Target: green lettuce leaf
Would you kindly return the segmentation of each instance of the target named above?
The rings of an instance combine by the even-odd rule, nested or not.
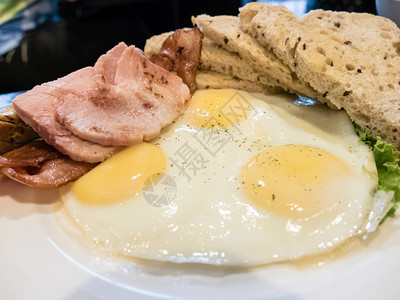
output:
[[[356,132],[362,142],[371,147],[374,155],[378,173],[378,190],[390,191],[394,191],[393,204],[394,202],[392,209],[388,212],[387,216],[393,216],[398,206],[397,202],[400,202],[400,177],[399,152],[394,147],[394,146],[384,141],[379,136],[377,139],[373,139],[368,132],[362,130],[358,124],[354,124]]]

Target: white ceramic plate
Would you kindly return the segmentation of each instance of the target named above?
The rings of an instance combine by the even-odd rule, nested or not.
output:
[[[203,299],[207,298],[218,299],[345,299],[350,297],[360,299],[398,299],[400,294],[400,217],[388,219],[370,239],[349,253],[327,262],[319,263],[315,260],[310,263],[283,263],[249,269],[239,268],[213,267],[202,265],[179,265],[166,263],[139,261],[108,257],[99,253],[78,239],[66,228],[59,207],[57,190],[41,190],[29,188],[4,178],[0,183],[0,299],[153,299],[164,298]]]
[[[370,238],[351,251],[327,261],[325,256],[299,263],[284,263],[248,269],[244,268],[232,268],[190,264],[182,265],[157,262],[131,260],[110,257],[98,252],[82,240],[62,213],[58,196],[58,190],[43,190],[30,188],[4,178],[0,182],[0,299],[152,299],[166,298],[197,299],[340,299],[344,298],[371,299],[398,299],[400,291],[400,217],[388,219]],[[7,94],[0,98],[0,106],[8,105],[15,94]]]

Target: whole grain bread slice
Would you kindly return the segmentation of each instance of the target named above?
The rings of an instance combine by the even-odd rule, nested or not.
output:
[[[200,67],[203,70],[208,70],[251,82],[272,87],[276,87],[276,90],[284,91],[282,85],[278,84],[276,78],[273,78],[255,68],[244,59],[237,54],[238,53],[228,51],[216,44],[208,38],[204,38],[201,56]],[[286,87],[286,92],[297,93],[288,87]]]
[[[338,108],[344,108],[351,118],[364,129],[368,130],[374,137],[380,136],[400,149],[400,29],[390,20],[369,14],[325,11],[320,10],[312,11],[299,19],[292,13],[282,6],[274,6],[258,3],[249,3],[240,9],[240,19],[243,30],[249,33],[264,46],[269,48],[305,82],[309,82],[311,86],[325,97]]]
[[[149,58],[154,54],[155,54],[159,53],[164,41],[171,35],[175,32],[173,31],[168,31],[170,32],[166,32],[156,35],[155,35],[146,40],[144,51],[145,56]]]
[[[235,88],[253,92],[262,92],[268,94],[274,94],[284,92],[281,87],[275,85],[276,80],[256,71],[252,68],[248,67],[248,64],[244,63],[237,53],[230,52],[224,49],[207,38],[203,38],[203,42],[200,65],[200,69],[196,75],[196,83],[198,88]],[[172,32],[168,32],[154,36],[147,40],[144,49],[145,56],[149,57],[159,52],[163,43],[167,37],[174,33]]]
[[[204,38],[203,41],[200,65],[201,70],[216,72],[231,77],[244,80],[247,82],[253,82],[257,85],[276,86],[276,79],[268,76],[249,66],[237,53],[228,51],[216,44],[208,38]],[[148,57],[160,51],[163,41],[174,32],[166,32],[152,37],[146,41],[144,51],[146,56]],[[276,91],[281,90],[277,87]]]
[[[196,17],[192,17],[192,22],[198,26],[203,32],[205,37],[211,40],[216,44],[233,53],[237,53],[243,61],[242,64],[243,68],[252,68],[255,73],[261,73],[265,77],[272,78],[273,84],[279,86],[288,91],[294,92],[311,97],[320,97],[323,102],[324,99],[307,83],[301,81],[293,71],[279,59],[276,56],[271,50],[263,46],[255,39],[252,36],[241,30],[239,17],[235,16],[228,16],[224,15],[218,16],[211,16],[202,14]]]
[[[276,94],[282,92],[282,89],[278,87],[274,87],[263,85],[257,82],[248,81],[227,75],[212,71],[198,70],[196,77],[196,84],[198,89],[213,89],[230,88],[242,90],[250,92],[256,92],[266,94]]]

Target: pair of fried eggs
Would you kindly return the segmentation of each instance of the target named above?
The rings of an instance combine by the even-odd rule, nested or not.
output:
[[[348,117],[344,112],[332,110],[311,100],[283,95],[269,96],[230,89],[216,90],[200,90],[195,93],[184,116],[163,130],[159,138],[127,148],[98,166],[74,183],[61,190],[63,205],[73,221],[91,241],[105,251],[119,255],[174,262],[189,262],[222,265],[256,265],[299,258],[326,251],[352,237],[371,231],[383,216],[376,204],[377,171],[371,150],[360,142]],[[383,198],[385,207],[390,199]]]

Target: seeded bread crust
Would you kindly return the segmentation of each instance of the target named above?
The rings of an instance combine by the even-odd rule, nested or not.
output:
[[[267,5],[258,3],[249,3],[240,9],[240,19],[243,30],[248,32],[264,46],[269,48],[305,82],[309,82],[312,87],[324,96],[337,107],[345,109],[351,118],[365,130],[369,131],[373,137],[380,136],[400,150],[400,30],[391,20],[368,14],[326,11],[320,10],[312,11],[299,19],[284,7]]]
[[[311,97],[319,97],[321,101],[324,101],[321,94],[318,94],[309,84],[302,82],[292,70],[286,65],[281,62],[272,51],[262,45],[250,35],[241,30],[239,17],[233,16],[217,16],[213,17],[208,15],[200,15],[196,17],[192,17],[192,22],[199,27],[207,38],[228,51],[236,54],[243,60],[242,65],[243,68],[252,68],[254,73],[263,74],[263,78],[269,78],[273,85],[279,86],[287,91],[297,93]]]

